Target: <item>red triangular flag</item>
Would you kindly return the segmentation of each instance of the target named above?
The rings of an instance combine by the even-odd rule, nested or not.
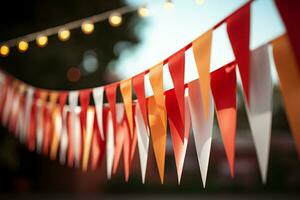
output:
[[[215,71],[211,75],[211,88],[214,99],[219,126],[225,148],[226,155],[229,163],[231,176],[234,176],[234,170],[235,148],[236,124],[236,76],[235,65],[230,65],[221,68]]]
[[[175,125],[178,130],[179,135],[180,133],[180,137],[183,141],[184,137],[184,126],[185,112],[184,91],[184,78],[185,58],[185,52],[184,50],[180,50],[169,58],[169,64],[168,62],[170,74],[174,85],[174,90],[175,94],[174,98],[178,99],[177,100],[172,102],[176,104],[172,106],[174,106],[178,107],[180,116],[181,117],[176,120],[176,125]]]
[[[147,112],[147,105],[145,95],[144,77],[145,73],[143,71],[143,73],[136,75],[138,76],[133,77],[132,81],[133,83],[133,87],[135,91],[137,98],[137,100],[139,104],[143,117],[146,127],[148,127]]]
[[[250,51],[249,47],[250,39],[250,8],[251,4],[247,4],[247,5],[231,16],[227,21],[227,29],[229,37],[238,66],[242,82],[242,83],[246,98],[248,104],[250,99],[249,94],[250,64]]]
[[[189,136],[190,122],[190,115],[188,111],[189,111],[187,106],[185,109],[185,114],[184,118],[185,122],[185,130],[183,130],[183,133],[178,132],[176,125],[178,121],[179,110],[178,106],[176,106],[177,102],[176,95],[174,90],[171,90],[166,93],[166,107],[168,115],[169,123],[171,134],[174,152],[176,166],[178,178],[178,184],[180,184],[181,177],[182,173],[187,146]],[[183,140],[181,139],[181,135],[185,136],[184,137]]]
[[[113,127],[114,131],[114,141],[116,141],[116,132],[117,128],[116,115],[116,95],[117,83],[113,83],[115,84],[112,84],[105,86],[105,90],[106,96],[107,99],[109,104],[109,108],[111,112],[112,116]]]

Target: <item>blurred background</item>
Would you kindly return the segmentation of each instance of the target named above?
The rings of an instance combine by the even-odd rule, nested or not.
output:
[[[127,5],[148,5],[149,17],[141,17],[135,12],[124,15],[121,26],[113,27],[106,21],[95,24],[95,31],[90,35],[84,35],[79,28],[72,31],[70,40],[66,42],[59,41],[56,36],[49,37],[48,45],[41,50],[34,42],[30,43],[28,51],[20,54],[16,48],[11,49],[9,57],[0,58],[1,69],[29,84],[38,87],[57,90],[95,87],[135,75],[167,57],[207,30],[246,2],[245,0],[228,1],[224,0],[174,0],[172,8],[166,8],[163,0],[146,1],[142,0],[88,0],[84,1],[76,0],[45,1],[31,0],[23,1],[11,0],[4,3],[0,9],[0,42],[20,36]],[[203,190],[193,137],[190,137],[181,183],[178,187],[175,164],[170,135],[168,135],[165,182],[161,186],[152,149],[150,144],[146,183],[142,184],[137,150],[136,150],[129,181],[125,183],[122,161],[117,173],[109,182],[106,177],[105,158],[96,171],[84,173],[79,169],[69,168],[36,153],[31,152],[9,133],[5,127],[0,127],[0,198],[83,198],[87,197],[128,198],[145,198],[201,198],[212,199],[220,197],[227,198],[285,198],[289,197],[297,199],[300,185],[300,165],[286,117],[277,81],[276,73],[273,66],[272,74],[274,85],[272,134],[267,185],[262,184],[253,142],[244,106],[242,95],[239,88],[236,154],[236,175],[234,179],[230,177],[228,165],[216,120],[214,127],[212,148],[206,186]],[[285,30],[272,0],[258,0],[253,3],[251,21],[251,50],[282,34]],[[212,58],[212,70],[224,65],[233,58],[225,27],[221,26],[214,34]],[[186,69],[186,81],[195,78],[193,69]]]

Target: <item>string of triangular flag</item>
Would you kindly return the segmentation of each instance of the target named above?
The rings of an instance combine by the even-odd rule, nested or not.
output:
[[[144,183],[146,171],[150,140],[151,139],[161,182],[164,181],[165,160],[167,136],[167,129],[169,125],[173,147],[178,178],[178,183],[180,183],[190,131],[192,128],[203,185],[205,187],[209,161],[212,138],[214,115],[215,111],[227,158],[231,175],[234,176],[235,162],[235,146],[237,111],[236,99],[237,87],[236,69],[238,69],[241,79],[246,109],[253,137],[259,165],[263,182],[266,182],[271,133],[272,103],[271,58],[273,54],[289,122],[294,136],[297,149],[300,155],[300,127],[296,120],[300,117],[300,110],[296,103],[300,101],[299,52],[299,42],[294,35],[297,31],[291,23],[291,18],[299,15],[294,7],[300,8],[300,3],[291,4],[275,1],[286,25],[287,33],[256,49],[250,51],[249,47],[250,35],[250,18],[251,0],[220,23],[227,23],[227,30],[234,54],[235,60],[214,71],[210,71],[211,48],[213,31],[217,26],[208,31],[180,50],[148,70],[126,80],[100,87],[73,91],[51,91],[33,87],[22,82],[3,72],[0,73],[0,120],[20,141],[28,146],[29,150],[48,155],[53,159],[59,159],[61,164],[66,164],[71,167],[81,167],[84,172],[89,169],[96,170],[105,155],[108,180],[115,174],[123,151],[125,179],[129,179],[130,171],[136,147],[138,148],[142,178]],[[199,78],[190,82],[186,83],[184,77],[186,65],[186,51],[192,47],[194,58],[193,62],[198,72]],[[168,66],[174,88],[164,91],[164,66]],[[147,74],[154,96],[147,96],[145,90],[145,80]],[[119,90],[124,103],[117,103],[116,98]],[[131,99],[135,92],[137,100]],[[89,105],[92,100],[95,105]],[[105,97],[108,103],[104,103]]]

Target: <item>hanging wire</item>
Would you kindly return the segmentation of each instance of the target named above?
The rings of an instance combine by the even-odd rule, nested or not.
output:
[[[32,41],[36,40],[37,37],[42,35],[47,37],[58,34],[60,30],[64,29],[69,30],[71,30],[76,29],[81,27],[83,23],[88,21],[92,23],[96,23],[101,22],[108,19],[113,13],[117,13],[122,16],[123,15],[132,12],[137,11],[139,7],[137,6],[125,6],[120,8],[104,12],[99,14],[84,18],[74,21],[61,25],[53,27],[40,31],[28,34],[28,35],[23,36],[8,40],[0,43],[0,46],[4,45],[8,47],[12,47],[17,46],[20,41],[32,42]]]

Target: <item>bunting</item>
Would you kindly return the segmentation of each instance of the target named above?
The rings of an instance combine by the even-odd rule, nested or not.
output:
[[[136,147],[138,148],[142,181],[145,182],[150,143],[150,137],[161,183],[164,183],[167,136],[167,125],[169,124],[178,182],[180,185],[191,126],[193,134],[203,187],[205,188],[208,172],[213,131],[214,113],[215,109],[220,131],[231,176],[234,177],[237,112],[237,89],[236,68],[238,68],[241,78],[245,104],[259,165],[262,181],[266,183],[271,137],[272,111],[272,84],[269,48],[272,44],[274,59],[279,78],[280,87],[288,119],[299,155],[300,155],[300,126],[298,122],[300,111],[298,104],[300,100],[299,50],[298,31],[292,19],[299,15],[297,11],[298,3],[292,9],[289,4],[284,1],[276,0],[276,4],[286,26],[287,33],[256,49],[250,51],[249,47],[250,39],[250,17],[251,0],[215,26],[175,53],[151,68],[135,76],[125,80],[101,87],[69,91],[55,91],[36,88],[12,77],[4,72],[0,72],[0,117],[1,123],[32,151],[48,156],[53,160],[58,158],[61,164],[79,168],[83,171],[97,170],[105,156],[107,178],[111,179],[116,173],[122,156],[125,181],[129,180]],[[213,32],[220,24],[227,23],[227,31],[234,55],[235,60],[213,71],[211,70],[212,40]],[[190,62],[195,62],[198,78],[185,80],[185,74]],[[163,86],[169,86],[164,81],[164,69],[167,65],[174,86],[167,89]],[[187,49],[192,49],[194,58],[190,60],[185,57]],[[146,93],[148,79],[148,75],[153,94]],[[118,87],[119,87],[123,103],[117,103]],[[135,93],[137,99],[132,99]]]

